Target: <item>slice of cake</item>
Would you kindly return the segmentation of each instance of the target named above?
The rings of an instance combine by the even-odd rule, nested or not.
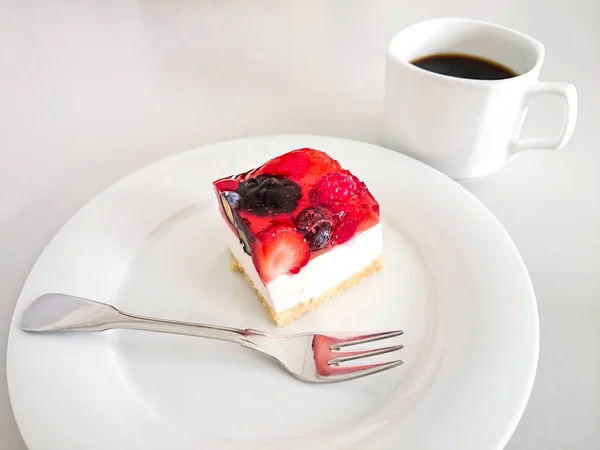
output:
[[[278,326],[284,326],[361,281],[365,277],[380,269],[382,261],[382,233],[380,223],[379,205],[367,188],[365,184],[322,151],[304,148],[288,152],[251,171],[215,181],[214,186],[226,229],[226,239],[233,256],[233,268],[242,272],[257,293],[269,315]]]

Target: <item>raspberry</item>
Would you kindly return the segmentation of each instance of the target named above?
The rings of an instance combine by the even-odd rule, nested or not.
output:
[[[342,244],[348,241],[353,237],[357,230],[359,222],[356,218],[352,217],[345,217],[347,218],[340,219],[336,229],[335,238],[335,244],[337,245]]]
[[[356,182],[351,176],[338,172],[333,172],[325,175],[316,183],[313,189],[313,194],[316,201],[325,206],[335,206],[350,199],[357,191],[358,187]]]
[[[351,239],[357,231],[359,225],[367,214],[368,206],[363,203],[358,204],[345,204],[345,209],[342,211],[336,214],[336,223],[335,244],[341,244]]]

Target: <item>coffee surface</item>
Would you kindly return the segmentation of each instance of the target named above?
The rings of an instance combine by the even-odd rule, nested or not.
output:
[[[505,79],[517,76],[517,73],[497,62],[475,56],[463,54],[434,54],[411,61],[412,64],[425,70],[445,75],[461,78],[484,80],[496,80]]]

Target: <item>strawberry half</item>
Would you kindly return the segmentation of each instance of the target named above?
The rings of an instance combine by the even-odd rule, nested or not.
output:
[[[303,152],[299,150],[295,150],[284,154],[271,160],[261,167],[258,172],[261,174],[278,175],[284,176],[293,179],[301,179],[308,170],[310,163],[309,157]]]
[[[310,249],[304,237],[295,227],[288,225],[274,225],[258,234],[256,244],[252,255],[255,266],[263,282],[266,283],[284,274],[294,274],[299,272],[301,268],[308,263],[310,256]]]

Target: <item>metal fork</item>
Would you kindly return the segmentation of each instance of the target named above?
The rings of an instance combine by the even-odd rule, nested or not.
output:
[[[398,351],[404,345],[396,345],[371,349],[351,350],[351,346],[394,338],[403,334],[401,330],[370,333],[336,332],[310,333],[277,336],[250,329],[242,329],[145,317],[124,313],[109,305],[78,297],[62,294],[53,293],[43,295],[35,300],[25,311],[21,319],[21,329],[31,332],[51,332],[80,331],[97,332],[115,328],[140,330],[194,336],[233,342],[262,353],[272,358],[298,379],[308,382],[321,383],[345,381],[362,377],[384,371],[401,365],[403,360],[357,364],[345,364],[351,361]]]

